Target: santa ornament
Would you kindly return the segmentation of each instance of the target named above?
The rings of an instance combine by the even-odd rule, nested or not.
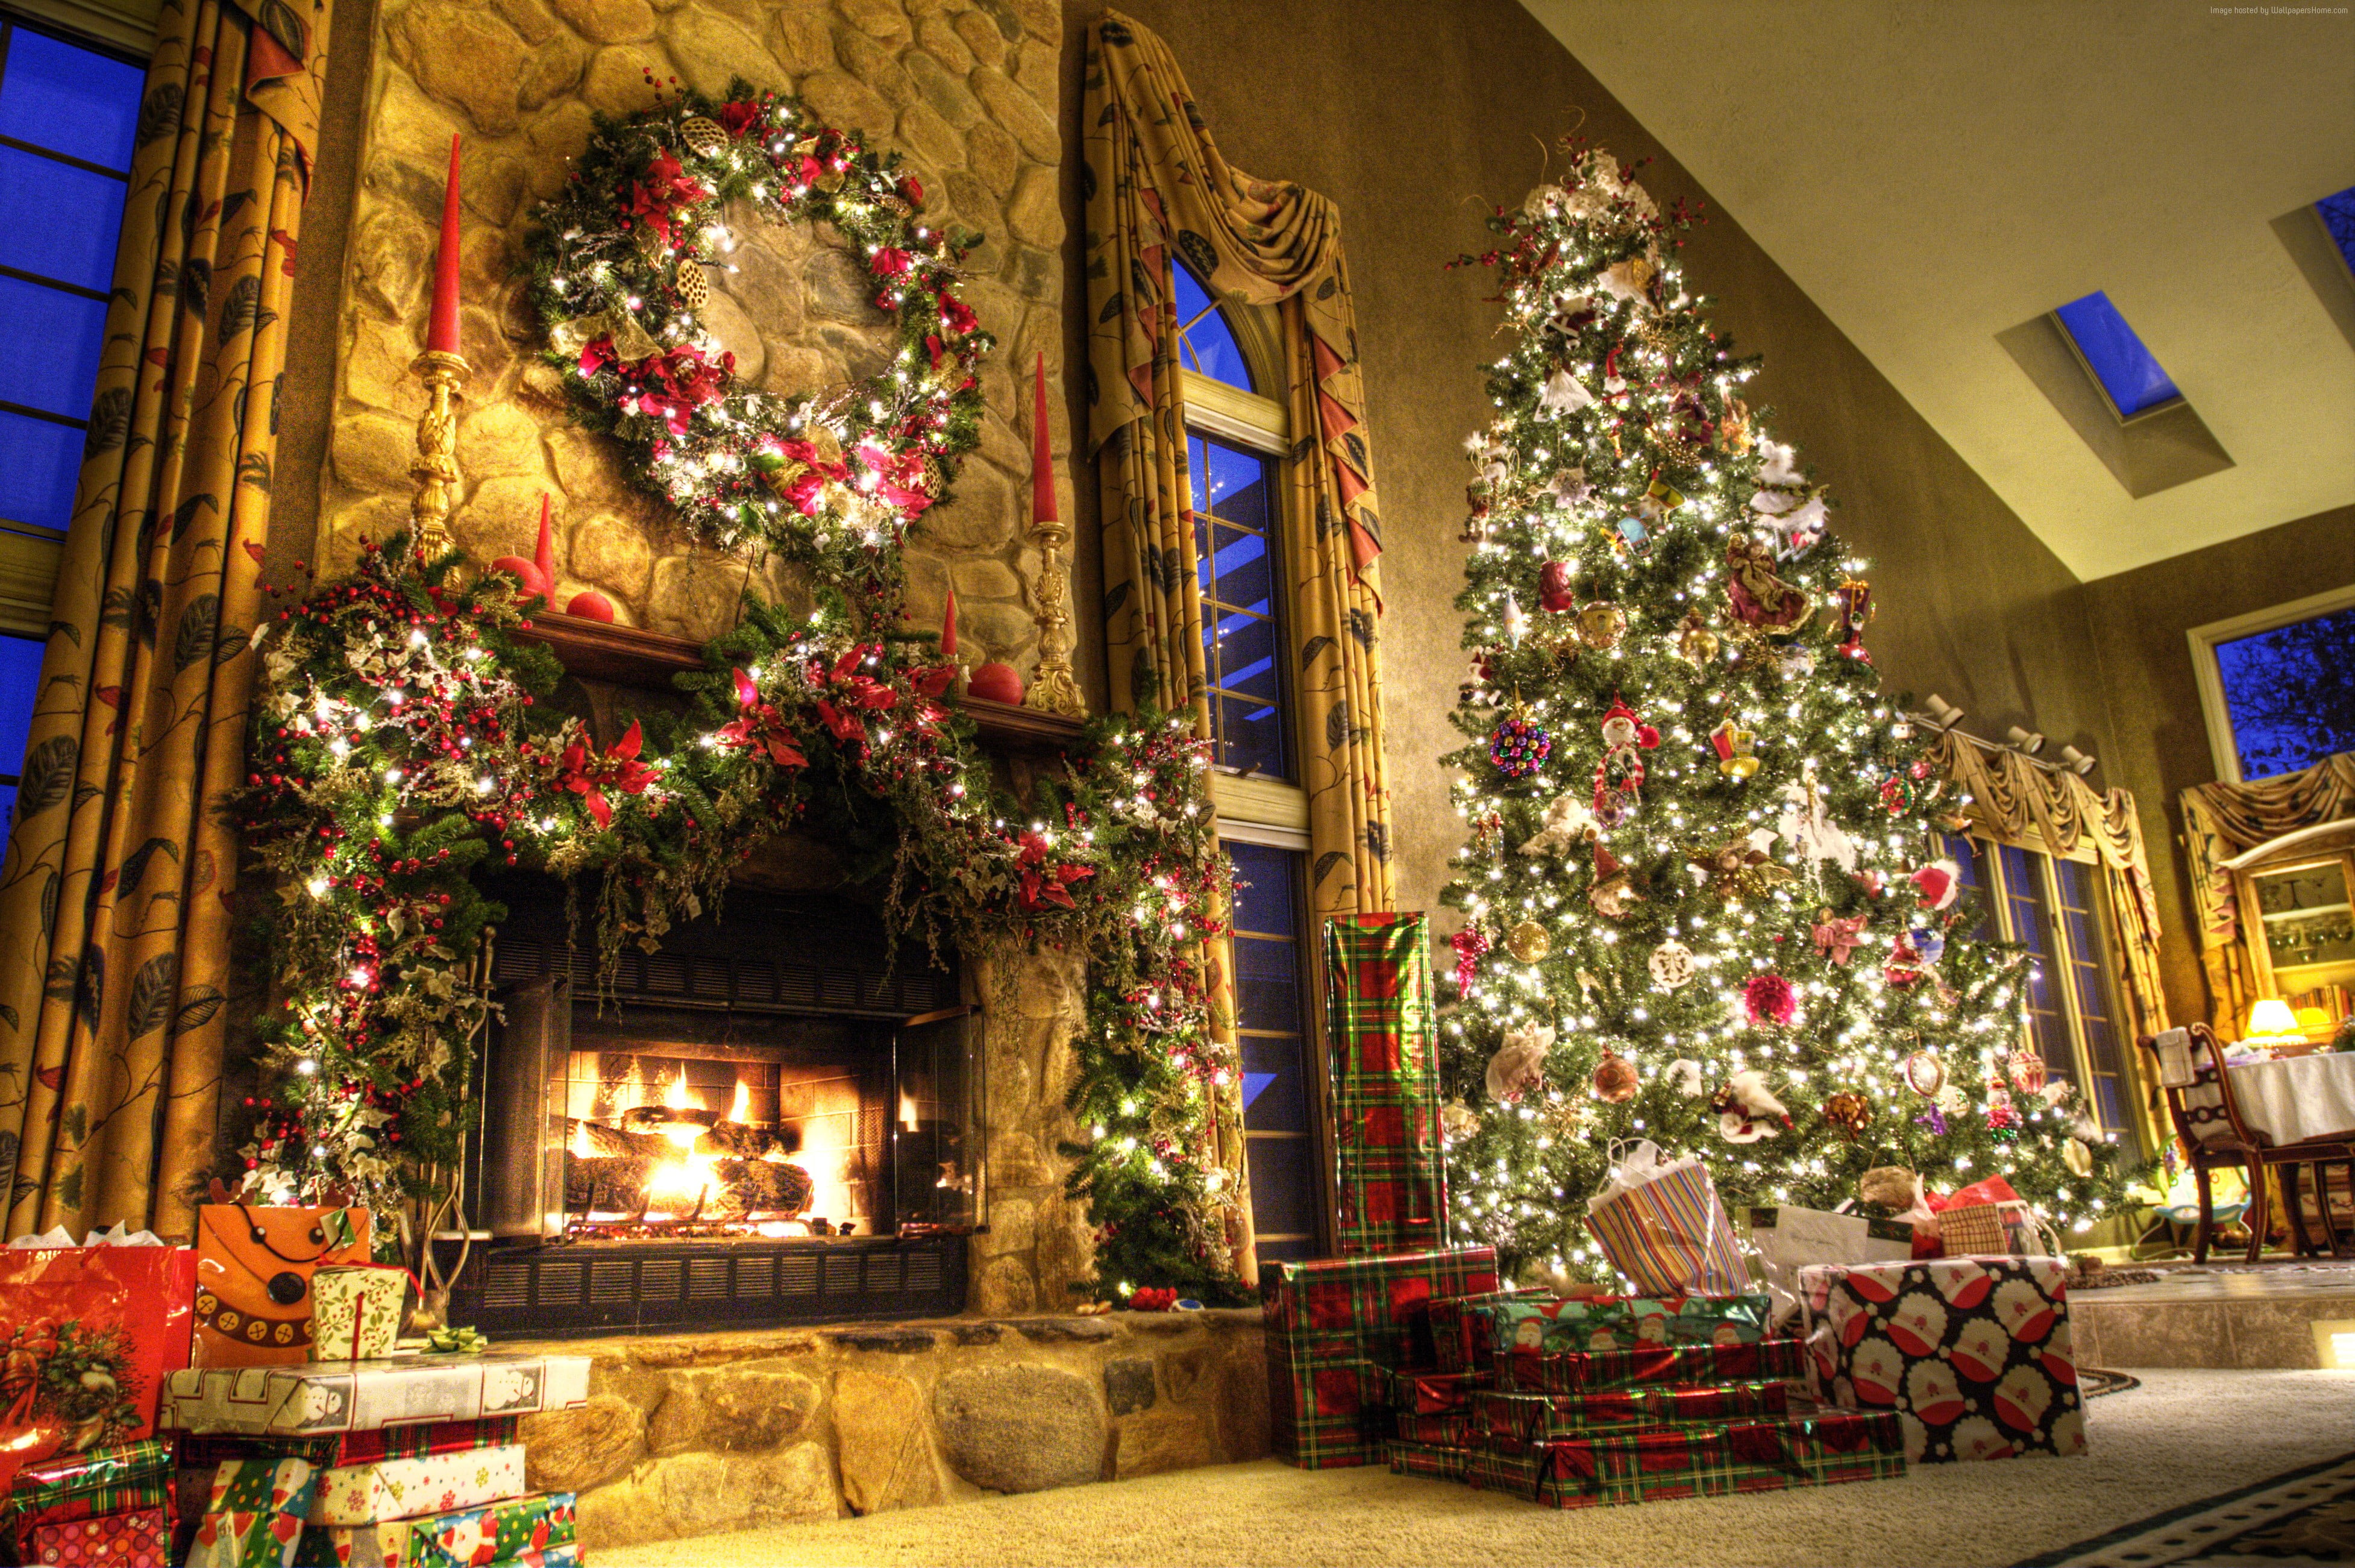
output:
[[[1598,838],[1593,847],[1595,882],[1589,893],[1590,903],[1604,916],[1615,920],[1625,919],[1634,904],[1645,901],[1634,888],[1631,878],[1622,864]]]
[[[1540,568],[1539,585],[1540,606],[1546,612],[1557,613],[1568,613],[1576,607],[1576,600],[1572,570],[1567,562],[1549,560]]]
[[[1960,870],[1957,863],[1950,859],[1939,859],[1913,872],[1910,880],[1925,905],[1933,911],[1944,911],[1954,904],[1961,890]]]
[[[1728,1084],[1710,1096],[1710,1106],[1720,1115],[1719,1133],[1727,1141],[1740,1145],[1757,1142],[1792,1126],[1792,1120],[1783,1104],[1768,1090],[1764,1073],[1754,1069],[1734,1073]]]
[[[1631,817],[1640,805],[1640,789],[1646,774],[1638,751],[1658,748],[1659,731],[1641,720],[1616,695],[1599,727],[1604,752],[1595,772],[1593,808],[1595,819],[1607,826],[1616,826]]]

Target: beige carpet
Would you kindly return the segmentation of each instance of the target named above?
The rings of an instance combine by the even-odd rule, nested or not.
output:
[[[1268,1461],[852,1520],[598,1552],[594,1567],[879,1564],[2009,1564],[2179,1505],[2355,1449],[2355,1372],[2160,1371],[2142,1372],[2143,1387],[2090,1402],[2091,1456],[1918,1467],[1906,1478],[1760,1495],[1561,1512],[1446,1483],[1366,1469],[1305,1472]]]

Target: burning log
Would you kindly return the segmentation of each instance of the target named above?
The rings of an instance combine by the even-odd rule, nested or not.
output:
[[[643,1152],[639,1137],[598,1122],[573,1118],[568,1123],[566,1134],[567,1147],[577,1157],[616,1157],[634,1155]]]
[[[784,1153],[794,1153],[795,1145],[774,1130],[723,1119],[697,1139],[692,1148],[696,1154],[725,1157],[741,1160],[760,1160],[773,1149]]]
[[[621,1125],[624,1133],[660,1134],[672,1125],[688,1125],[709,1130],[721,1121],[721,1114],[716,1111],[652,1104],[633,1106],[623,1111]]]
[[[571,1213],[634,1213],[645,1207],[645,1189],[652,1163],[648,1157],[635,1155],[568,1157],[565,1163],[565,1207]]]
[[[814,1179],[797,1165],[761,1159],[722,1159],[713,1162],[718,1189],[709,1208],[747,1212],[756,1211],[795,1214],[806,1209],[814,1193]]]

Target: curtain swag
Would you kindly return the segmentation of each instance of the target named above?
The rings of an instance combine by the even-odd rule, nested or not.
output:
[[[2339,753],[2297,773],[2254,784],[2210,783],[2187,789],[2180,795],[2187,863],[2215,1028],[2237,1038],[2259,993],[2242,937],[2238,902],[2232,875],[2223,863],[2278,836],[2303,827],[2355,817],[2355,753]]]
[[[1291,441],[1279,537],[1295,659],[1295,750],[1309,811],[1311,903],[1319,916],[1387,912],[1394,905],[1378,640],[1380,534],[1352,304],[1335,203],[1295,185],[1251,178],[1221,157],[1166,43],[1126,16],[1107,11],[1088,39],[1082,147],[1089,250],[1089,447],[1096,455],[1103,525],[1106,635],[1114,706],[1129,709],[1146,695],[1193,705],[1199,733],[1210,734],[1172,262],[1180,257],[1218,297],[1278,309]],[[1212,943],[1214,1041],[1233,1044],[1231,952]],[[1217,1108],[1219,1157],[1242,1186],[1240,1088]],[[1247,1202],[1232,1222],[1240,1260],[1252,1268]]]
[[[229,915],[238,844],[220,810],[242,779],[245,729],[297,237],[318,120],[329,19],[328,0],[165,0],[145,85],[95,397],[0,891],[0,1204],[8,1235],[61,1225],[75,1233],[123,1221],[181,1239],[192,1233],[195,1189],[214,1157],[226,1017]]]

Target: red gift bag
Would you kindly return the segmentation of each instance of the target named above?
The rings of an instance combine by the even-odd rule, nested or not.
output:
[[[321,1266],[370,1263],[370,1213],[365,1208],[266,1206],[234,1202],[207,1204],[198,1209],[194,1360],[199,1367],[231,1367],[293,1364],[313,1360],[312,1275]]]
[[[0,1492],[5,1490],[21,1467],[63,1454],[80,1453],[142,1439],[152,1434],[164,1375],[189,1363],[195,1255],[191,1249],[156,1246],[0,1249]]]

